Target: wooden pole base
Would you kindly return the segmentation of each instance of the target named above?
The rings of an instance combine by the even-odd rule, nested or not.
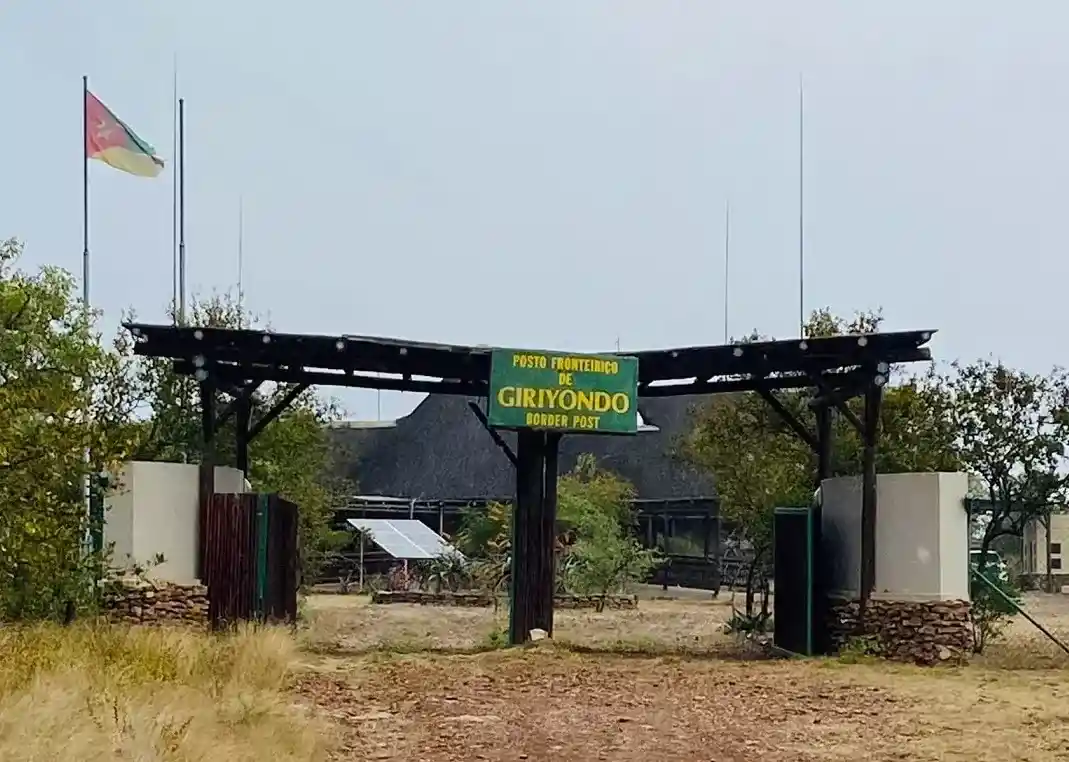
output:
[[[531,629],[541,629],[552,635],[553,625],[553,604],[555,584],[555,559],[554,554],[557,499],[557,459],[560,435],[522,429],[518,434],[516,503],[513,518],[509,641],[513,646],[529,641]]]

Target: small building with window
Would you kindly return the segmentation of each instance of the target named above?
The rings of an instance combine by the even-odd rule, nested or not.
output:
[[[1022,572],[1026,575],[1044,576],[1048,573],[1047,560],[1047,533],[1044,520],[1032,520],[1025,525],[1022,541]],[[1069,514],[1051,514],[1050,570],[1056,578],[1058,585],[1069,584],[1069,560],[1066,556],[1066,552],[1069,548]]]

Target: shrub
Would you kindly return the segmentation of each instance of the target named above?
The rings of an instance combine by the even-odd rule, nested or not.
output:
[[[973,648],[975,653],[982,653],[991,642],[1001,637],[1020,604],[1020,592],[1002,566],[982,564],[971,570],[971,597],[970,618],[973,634]]]

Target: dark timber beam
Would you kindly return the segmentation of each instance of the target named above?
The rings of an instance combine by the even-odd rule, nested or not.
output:
[[[249,428],[248,435],[248,441],[250,442],[254,439],[290,405],[301,394],[308,389],[309,384],[303,383],[299,383],[289,389],[283,397],[258,420]]]
[[[789,411],[772,391],[762,386],[758,386],[755,390],[792,430],[798,438],[802,440],[815,453],[819,452],[819,444],[816,437]]]
[[[239,404],[239,400],[243,397],[250,401],[253,395],[260,385],[259,380],[249,383],[223,390],[229,393],[234,397],[233,401],[217,414],[216,418],[215,427],[217,431],[232,417],[238,412]]]
[[[197,526],[196,530],[197,542],[195,564],[197,576],[203,580],[205,576],[206,539],[204,533],[207,520],[208,507],[215,489],[213,448],[216,425],[215,411],[216,393],[215,378],[207,371],[199,382],[200,404],[202,436],[201,461],[199,466]]]
[[[876,452],[878,437],[879,421],[883,390],[882,385],[871,383],[865,393],[864,415],[862,437],[863,437],[861,543],[861,606],[863,611],[875,587],[876,567],[877,486],[876,471]]]
[[[233,402],[236,409],[235,445],[236,459],[236,466],[247,478],[249,471],[249,452],[252,400],[250,390],[249,394],[242,393]]]
[[[477,402],[473,401],[469,401],[467,405],[494,442],[503,452],[512,464],[514,468],[518,467],[518,461],[516,455],[502,437],[498,431],[490,427],[487,417]]]
[[[810,376],[802,373],[796,375],[784,376],[752,376],[747,378],[719,380],[700,380],[682,383],[652,386],[647,382],[639,383],[639,397],[658,397],[700,394],[712,394],[756,391],[758,385],[770,390],[796,389],[811,387],[815,385]],[[822,374],[829,384],[837,388],[847,386],[852,383],[858,383],[867,376],[856,370]]]
[[[854,427],[860,436],[864,437],[865,425],[849,407],[846,403],[847,398],[857,396],[857,393],[849,394],[849,390],[839,389],[834,389],[818,374],[813,374],[812,378],[820,393],[821,403],[833,405]],[[857,392],[864,393],[864,389],[858,389]]]
[[[554,584],[553,574],[554,556],[553,529],[556,517],[556,483],[547,498],[547,453],[551,453],[548,460],[555,462],[559,437],[549,437],[541,431],[521,429],[518,434],[516,481],[516,501],[513,520],[509,639],[511,645],[518,645],[530,640],[530,630],[538,628],[551,632]]]
[[[440,381],[431,381],[400,378],[376,377],[337,372],[306,370],[301,367],[285,367],[258,365],[218,364],[214,372],[216,377],[241,384],[248,382],[303,383],[307,385],[315,385],[442,394],[459,394],[469,396],[486,396],[487,384],[483,381],[468,381],[444,379]],[[191,361],[177,359],[173,365],[175,372],[182,375],[191,375],[196,371]]]
[[[216,388],[214,376],[209,375],[199,382],[199,386],[202,437],[202,455],[206,453],[214,439],[217,426],[217,422],[215,406],[216,400]]]
[[[538,584],[538,620],[549,636],[553,635],[554,613],[554,597],[556,586],[556,525],[558,502],[558,468],[559,445],[562,434],[548,431],[545,435],[544,452],[544,475],[543,496],[539,540],[542,551],[542,562]]]
[[[864,370],[858,370],[852,372],[839,383],[829,383],[835,378],[827,374],[815,373],[809,373],[818,392],[809,403],[814,408],[819,405],[836,405],[840,402],[844,403],[848,400],[863,395],[864,391],[871,379],[871,373]]]
[[[817,454],[818,459],[816,485],[819,488],[824,480],[831,476],[832,462],[833,435],[832,420],[832,409],[827,405],[821,405],[815,408],[817,432],[816,436],[818,445]]]

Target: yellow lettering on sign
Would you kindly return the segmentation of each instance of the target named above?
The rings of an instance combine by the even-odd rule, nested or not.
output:
[[[615,360],[610,360],[598,358],[566,356],[554,356],[549,359],[549,368],[560,373],[573,373],[577,372],[610,375],[617,375],[619,371],[619,363]],[[546,367],[543,365],[538,366],[530,365],[517,365],[516,355],[514,359],[514,366],[521,367]]]
[[[545,369],[549,364],[548,358],[544,355],[529,353],[515,353],[513,356],[513,367],[536,369]]]
[[[568,428],[568,416],[560,414],[529,412],[525,414],[525,425],[534,428]]]
[[[611,411],[618,414],[629,413],[631,400],[627,394],[622,392],[610,393],[603,391],[577,390],[572,388],[539,388],[506,386],[498,390],[496,398],[499,405],[504,408],[514,408],[518,407],[545,410],[579,411],[593,413],[605,413]]]
[[[498,403],[503,407],[510,408],[516,406],[516,391],[515,387],[503,387],[498,391],[497,398]]]

